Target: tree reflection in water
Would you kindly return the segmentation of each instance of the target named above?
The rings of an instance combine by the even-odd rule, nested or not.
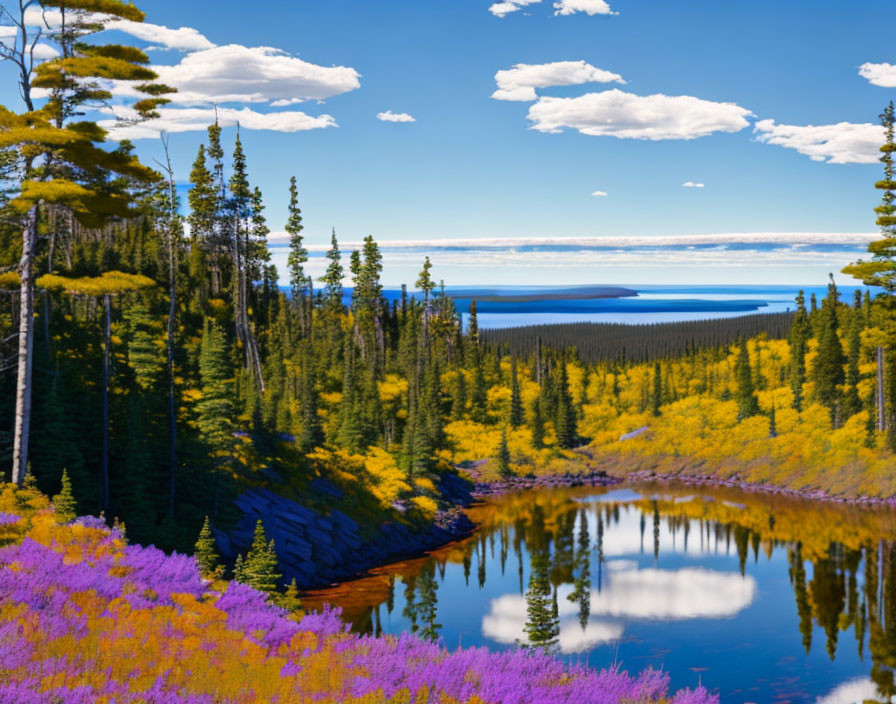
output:
[[[821,647],[832,662],[849,641],[861,660],[870,652],[870,679],[849,680],[822,699],[836,701],[860,691],[862,698],[889,702],[896,694],[896,520],[892,511],[791,501],[780,498],[702,490],[694,497],[666,486],[642,491],[643,499],[614,502],[611,495],[595,500],[594,490],[556,490],[505,497],[474,511],[481,528],[476,536],[423,559],[407,562],[334,591],[311,595],[304,601],[311,606],[328,600],[341,606],[358,631],[380,634],[386,617],[392,624],[397,576],[404,587],[400,627],[429,639],[437,639],[444,628],[439,622],[487,607],[492,612],[482,620],[482,632],[492,641],[559,649],[565,653],[582,653],[623,636],[624,619],[665,620],[730,617],[748,607],[757,596],[752,567],[780,552],[785,556],[801,642],[807,657]],[[736,558],[740,574],[693,568],[660,569],[661,556],[668,553]],[[451,612],[439,613],[440,583],[451,581],[453,572],[462,583],[452,582]],[[648,520],[653,524],[652,561],[644,546]],[[488,591],[489,581],[505,586],[496,594]],[[613,531],[625,521],[632,529],[622,534]],[[469,585],[475,556],[477,586]],[[461,588],[488,592],[476,599]],[[825,644],[812,642],[814,628]],[[507,594],[507,579],[516,586]]]

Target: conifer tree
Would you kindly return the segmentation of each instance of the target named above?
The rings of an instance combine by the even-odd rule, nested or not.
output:
[[[328,261],[328,265],[325,274],[318,280],[325,285],[325,295],[328,302],[331,307],[341,305],[343,293],[342,288],[342,282],[344,273],[341,261],[341,255],[336,236],[335,228],[333,228],[331,236],[331,246],[325,255]]]
[[[245,561],[242,554],[238,554],[235,560],[232,577],[234,581],[246,584]]]
[[[847,387],[845,392],[843,408],[844,418],[849,418],[862,410],[862,402],[859,395],[858,386],[861,380],[860,368],[861,354],[861,323],[864,318],[858,313],[851,316],[848,340],[848,352],[846,376]]]
[[[757,399],[754,390],[752,369],[746,340],[740,340],[739,345],[739,350],[734,372],[736,385],[736,396],[739,420],[757,415],[759,411]]]
[[[262,521],[259,519],[256,524],[252,545],[242,564],[240,581],[256,589],[269,595],[274,595],[277,591],[278,584],[282,576],[279,570],[278,560],[273,541],[267,541]]]
[[[77,514],[76,502],[73,494],[71,481],[70,481],[67,469],[63,469],[61,481],[61,488],[59,494],[55,495],[52,500],[55,514],[57,521],[64,523],[70,522],[76,518]]]
[[[662,383],[661,368],[659,363],[656,363],[654,367],[653,382],[653,391],[651,398],[652,415],[656,417],[660,416],[661,414],[660,408],[662,404]]]
[[[279,607],[291,613],[294,613],[301,610],[302,606],[301,600],[299,596],[299,591],[294,577],[283,594],[275,596],[274,601]]]
[[[219,215],[218,211],[219,197],[212,173],[207,166],[205,145],[200,146],[190,174],[191,189],[188,194],[188,203],[191,209],[187,219],[190,226],[190,273],[192,281],[198,284],[199,302],[203,306],[208,295],[218,296],[223,286],[223,270],[221,258],[221,246],[216,237],[216,227]]]
[[[882,238],[871,242],[867,248],[872,257],[870,261],[860,260],[844,268],[843,272],[862,280],[866,285],[882,287],[890,295],[896,294],[896,110],[891,100],[879,117],[885,132],[885,143],[879,148],[882,155],[880,159],[884,169],[883,179],[876,183],[875,187],[883,192],[881,204],[875,208],[877,219],[876,224],[881,228]]]
[[[512,476],[512,470],[510,464],[511,458],[508,444],[506,428],[502,430],[501,440],[499,445],[498,452],[495,458],[497,472],[500,477],[505,478]]]
[[[304,266],[308,259],[308,252],[304,245],[302,232],[303,228],[301,212],[298,202],[298,189],[295,175],[290,180],[289,194],[288,217],[285,229],[290,236],[290,249],[287,261],[293,304],[299,315],[300,326],[303,334],[307,334],[307,328],[310,322],[307,299],[312,295],[312,279],[305,273]]]
[[[511,365],[511,390],[510,413],[509,422],[511,427],[515,429],[521,427],[524,422],[524,412],[516,360],[514,359]]]
[[[544,446],[545,432],[545,421],[540,397],[536,397],[533,408],[531,427],[532,429],[532,444],[538,450]]]
[[[201,530],[194,548],[194,554],[201,573],[204,577],[211,577],[217,573],[219,565],[219,559],[215,547],[215,540],[211,530],[210,519],[206,516]]]
[[[84,41],[104,28],[106,22],[119,19],[142,23],[144,15],[135,5],[114,0],[42,0],[40,8],[65,10],[66,22],[44,35],[57,53],[56,57],[36,65],[33,51],[38,35],[29,40],[30,12],[34,10],[31,2],[3,7],[13,23],[13,33],[0,47],[0,59],[12,63],[18,73],[20,93],[27,109],[22,116],[0,106],[0,148],[16,156],[22,179],[17,193],[8,202],[12,215],[20,219],[23,240],[18,270],[20,286],[17,379],[13,435],[13,481],[21,486],[27,468],[31,417],[34,332],[34,267],[37,256],[39,219],[49,209],[68,212],[82,225],[95,226],[130,213],[130,198],[108,187],[111,173],[148,183],[159,176],[142,165],[126,150],[106,151],[99,146],[106,134],[96,123],[80,120],[83,105],[112,98],[103,82],[121,81],[146,97],[131,104],[129,111],[134,121],[157,115],[156,107],[168,101],[163,95],[173,89],[153,82],[158,76],[148,67],[149,58],[137,48]],[[44,106],[36,111],[31,95],[34,89],[46,90],[47,98]]]
[[[300,380],[300,396],[302,428],[297,442],[303,452],[308,453],[324,443],[324,434],[318,410],[319,405],[318,401],[319,393],[316,387],[314,368],[311,355],[310,344],[304,355],[304,365]]]
[[[555,427],[558,446],[562,448],[572,448],[576,443],[578,436],[576,414],[569,388],[566,362],[564,360],[559,366],[560,375],[557,384],[557,397]]]
[[[818,333],[818,351],[813,366],[811,376],[814,383],[814,396],[817,401],[828,408],[831,415],[832,423],[836,426],[839,422],[841,400],[839,387],[845,382],[844,364],[845,359],[838,331],[837,307],[838,303],[838,292],[832,276],[828,289],[828,294],[824,300],[820,313]]]
[[[793,407],[798,411],[802,410],[803,394],[803,387],[806,377],[806,368],[805,359],[808,346],[808,342],[811,331],[808,314],[805,307],[805,298],[802,289],[796,297],[796,309],[790,333],[789,339],[791,354],[790,383],[793,394]]]
[[[467,390],[466,377],[463,369],[459,368],[455,372],[451,395],[451,418],[456,421],[461,420],[466,416],[467,406]]]
[[[212,459],[212,466],[216,469],[231,461],[233,452],[235,448],[233,435],[234,417],[234,400],[232,374],[229,368],[229,357],[223,333],[218,325],[206,318],[201,344],[199,363],[200,386],[201,396],[196,405],[197,415],[197,424]]]

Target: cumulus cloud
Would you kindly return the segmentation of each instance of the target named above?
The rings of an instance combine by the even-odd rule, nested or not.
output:
[[[577,61],[561,61],[542,64],[516,64],[510,69],[500,70],[494,75],[498,89],[490,96],[495,99],[514,101],[533,101],[537,99],[535,88],[559,86],[578,85],[588,83],[603,83],[616,82],[622,84],[626,83],[619,74],[594,67],[583,60]]]
[[[859,74],[874,85],[885,87],[896,87],[896,65],[892,65],[888,63],[866,63],[859,67]]]
[[[178,91],[168,96],[172,102],[161,110],[160,118],[135,125],[120,124],[112,119],[102,121],[113,137],[135,139],[156,137],[160,131],[179,132],[205,129],[215,118],[210,105],[219,105],[218,114],[224,124],[232,124],[238,120],[245,128],[289,132],[337,126],[334,118],[326,114],[314,116],[298,111],[266,112],[249,109],[238,104],[256,104],[274,108],[281,108],[307,101],[322,101],[360,87],[359,74],[355,69],[343,66],[321,66],[305,61],[274,47],[249,47],[237,44],[217,46],[196,29],[188,27],[173,28],[149,23],[139,23],[96,15],[87,15],[105,23],[106,29],[120,31],[154,45],[148,48],[174,49],[186,52],[176,64],[153,64],[160,82],[173,86]],[[58,27],[63,19],[57,9],[44,11],[32,6],[26,15],[26,22],[33,27]],[[118,98],[143,98],[129,82],[113,82],[109,88]],[[104,111],[112,117],[126,119],[136,117],[126,108],[118,106]],[[51,58],[52,47],[46,46],[38,58]]]
[[[882,126],[868,123],[857,124],[845,122],[829,125],[813,125],[801,126],[778,124],[773,120],[767,119],[756,123],[754,128],[758,141],[793,149],[815,161],[837,164],[864,164],[876,162],[880,156],[879,147],[886,140]]]
[[[519,10],[523,7],[541,2],[541,0],[509,0],[505,1],[494,3],[489,7],[489,12],[498,17],[503,17]]]
[[[583,12],[590,16],[597,15],[614,15],[619,13],[613,11],[605,0],[560,0],[554,3],[555,15],[571,15],[579,12]]]
[[[143,41],[151,42],[157,48],[174,49],[188,51],[208,49],[216,46],[197,30],[189,27],[171,28],[166,26],[143,22],[137,22],[116,18],[99,13],[81,13],[85,19],[103,23],[106,29],[120,31]],[[62,13],[55,9],[42,10],[38,7],[32,6],[26,10],[25,20],[29,27],[56,28],[62,25]]]
[[[591,617],[583,630],[577,620],[578,606],[566,597],[573,591],[568,584],[558,588],[559,646],[563,653],[584,652],[599,644],[616,641],[623,637],[625,622],[635,620],[685,620],[734,616],[749,606],[756,598],[757,584],[752,577],[695,568],[677,570],[639,569],[633,567],[629,569],[614,569],[608,573],[608,582],[601,591],[590,591]],[[515,594],[507,594],[491,600],[489,612],[482,619],[482,631],[485,636],[501,643],[526,642],[525,627],[527,619],[527,606],[525,597]]]
[[[598,93],[589,93],[573,98],[541,97],[529,110],[527,118],[532,122],[531,129],[549,133],[560,133],[565,128],[574,129],[585,135],[649,140],[692,139],[709,135],[715,132],[736,132],[750,125],[746,117],[752,116],[752,112],[735,104],[709,101],[690,96],[669,96],[662,94],[639,96],[616,89],[612,89]]]
[[[682,185],[682,187],[691,188],[704,188],[704,184],[700,182],[685,181]]]
[[[626,618],[680,620],[733,616],[749,606],[755,598],[758,586],[752,577],[743,577],[739,574],[718,572],[699,568],[686,568],[672,571],[651,568],[642,570],[618,570],[611,573],[609,586],[598,593],[592,592],[591,614]]]
[[[135,22],[126,20],[113,20],[106,23],[106,29],[121,31],[144,41],[151,42],[157,48],[162,48],[189,51],[210,49],[216,46],[196,29],[188,27],[171,28],[161,25]]]
[[[602,0],[560,0],[554,3],[554,15],[573,15],[578,12],[583,12],[587,15],[618,15],[618,12],[613,12],[608,4]]]
[[[591,195],[597,197],[605,197],[609,194],[606,192],[601,190],[597,190],[593,192],[592,191]]]
[[[153,65],[161,81],[178,88],[175,100],[181,104],[225,103],[229,102],[260,103],[289,101],[289,105],[304,100],[323,100],[359,88],[359,74],[355,69],[341,66],[325,67],[307,62],[272,47],[246,47],[236,43],[188,53],[180,62],[174,65]]]
[[[378,113],[376,117],[379,121],[405,123],[417,121],[409,113],[394,113],[390,110]]]
[[[100,126],[108,130],[113,140],[155,138],[162,132],[172,133],[204,130],[217,119],[222,126],[231,126],[238,123],[243,128],[251,130],[266,130],[289,133],[337,126],[333,117],[327,114],[316,116],[297,111],[286,111],[263,113],[248,109],[218,108],[216,113],[214,108],[178,108],[164,107],[159,110],[160,118],[130,124],[126,121],[137,116],[130,109],[116,106],[107,110],[116,118],[99,121]]]

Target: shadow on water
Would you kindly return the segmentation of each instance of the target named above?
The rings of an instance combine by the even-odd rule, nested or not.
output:
[[[665,485],[616,489],[555,489],[504,496],[469,511],[480,528],[474,536],[423,558],[383,567],[366,577],[306,596],[305,606],[339,605],[357,632],[372,634],[412,632],[429,639],[442,638],[447,646],[485,645],[493,649],[521,646],[551,649],[567,659],[600,667],[619,664],[626,669],[663,668],[676,688],[702,683],[719,691],[724,701],[842,704],[891,701],[896,691],[896,512],[890,509],[816,503],[726,489],[679,489]]]

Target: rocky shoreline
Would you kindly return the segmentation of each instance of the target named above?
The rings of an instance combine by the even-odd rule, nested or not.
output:
[[[736,478],[726,479],[717,477],[682,474],[658,474],[650,470],[642,470],[615,477],[618,483],[637,483],[642,482],[665,483],[673,483],[685,486],[699,486],[733,488],[746,492],[767,494],[807,500],[846,504],[873,506],[887,506],[896,507],[896,496],[887,498],[875,497],[855,497],[831,495],[821,490],[806,491],[771,485],[750,483]]]
[[[235,527],[228,531],[216,531],[216,540],[219,552],[226,561],[232,562],[239,553],[245,554],[251,545],[256,522],[261,518],[267,538],[273,540],[280,559],[280,568],[286,583],[294,579],[300,590],[317,589],[358,577],[376,567],[418,556],[469,535],[476,527],[461,509],[474,502],[469,483],[455,475],[445,475],[440,482],[440,491],[448,500],[450,507],[437,513],[433,521],[423,527],[395,521],[385,522],[374,531],[364,531],[356,520],[342,511],[333,509],[326,513],[318,512],[264,488],[253,488],[241,495],[235,502],[242,515]]]
[[[594,471],[588,474],[578,473],[567,473],[555,475],[513,477],[491,482],[476,482],[471,493],[472,497],[478,500],[491,498],[513,492],[533,489],[578,487],[587,486],[612,486],[620,484],[623,480],[609,475],[603,471]]]

